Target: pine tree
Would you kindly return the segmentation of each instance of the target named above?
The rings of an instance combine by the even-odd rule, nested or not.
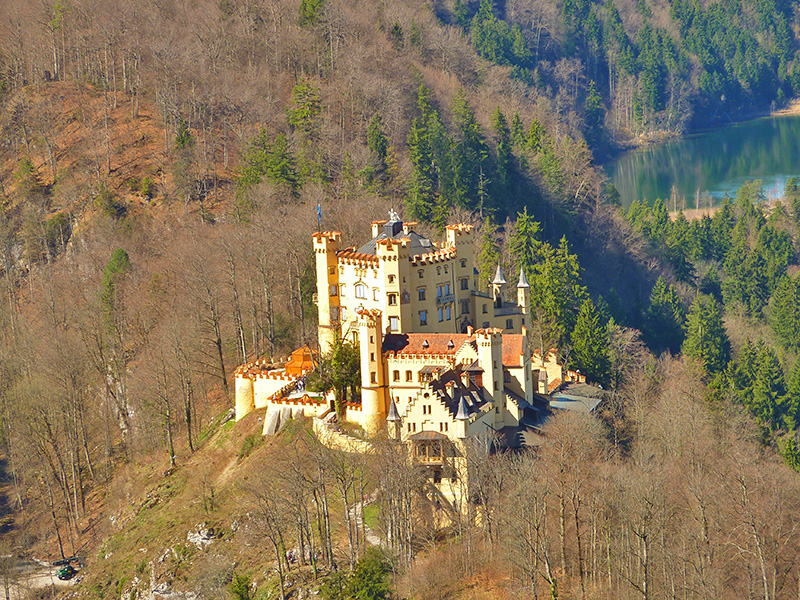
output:
[[[519,150],[523,149],[526,143],[526,138],[522,121],[518,112],[515,112],[511,122],[510,129],[512,144]]]
[[[784,275],[778,282],[771,304],[771,320],[772,328],[787,347],[796,351],[800,349],[800,278],[791,279],[788,275]]]
[[[758,354],[756,375],[753,387],[752,401],[750,405],[750,409],[759,421],[766,426],[775,429],[778,425],[778,421],[786,391],[783,370],[777,357],[770,347],[764,345]]]
[[[513,175],[513,163],[511,135],[506,119],[498,106],[491,116],[491,126],[496,147],[496,165],[497,175],[494,182],[497,189],[496,197],[503,205],[508,198]]]
[[[488,155],[488,148],[480,125],[471,106],[463,90],[458,90],[454,96],[451,108],[454,131],[452,153],[452,160],[454,180],[454,204],[472,210],[477,210],[482,203],[479,194],[481,174]]]
[[[506,23],[498,19],[493,13],[493,0],[481,0],[480,7],[473,19],[471,25],[471,38],[476,50],[480,55],[496,64],[508,64],[511,53],[512,40],[509,29]]]
[[[522,213],[518,213],[517,219],[510,234],[508,244],[508,251],[514,260],[525,272],[529,280],[533,279],[535,274],[535,266],[541,257],[542,242],[536,239],[541,228],[539,223],[534,220],[533,216],[528,214],[526,206]]]
[[[585,113],[586,133],[586,141],[592,148],[597,146],[602,142],[604,111],[601,97],[597,90],[593,79],[590,83],[584,108]]]
[[[786,398],[784,403],[783,420],[785,427],[790,431],[796,431],[800,425],[800,359],[797,359],[788,381],[787,392]]]
[[[479,289],[482,290],[488,289],[489,285],[492,280],[499,262],[499,252],[496,242],[497,227],[487,218],[484,222],[481,236],[477,260],[479,273]]]
[[[649,305],[644,318],[643,334],[648,344],[655,352],[661,352],[667,350],[674,354],[680,350],[684,334],[685,310],[676,291],[672,285],[667,286],[663,278],[659,277],[651,292]]]
[[[607,327],[602,323],[591,299],[587,297],[580,308],[572,335],[572,360],[575,367],[591,381],[607,385],[610,377],[609,340]]]
[[[543,333],[545,337],[560,345],[567,345],[570,340],[570,334],[574,328],[582,304],[588,296],[586,288],[582,284],[577,256],[569,253],[569,246],[566,238],[562,237],[558,248],[554,249],[548,244],[544,244],[541,249],[541,260],[534,270],[534,277],[530,280],[532,305],[541,315],[544,323],[547,323],[547,330]]]
[[[713,297],[698,294],[693,303],[687,316],[686,335],[682,348],[682,354],[698,359],[709,373],[719,373],[724,369],[728,361],[730,352],[730,344],[724,328],[720,306]]]

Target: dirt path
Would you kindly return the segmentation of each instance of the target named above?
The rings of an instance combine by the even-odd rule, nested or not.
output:
[[[18,561],[10,570],[8,593],[9,600],[23,600],[32,590],[53,587],[57,590],[61,590],[75,584],[79,575],[69,581],[62,581],[57,578],[56,573],[59,567],[54,567],[42,561]],[[6,598],[6,588],[2,576],[0,576],[0,598]]]

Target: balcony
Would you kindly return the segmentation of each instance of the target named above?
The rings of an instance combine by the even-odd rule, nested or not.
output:
[[[438,296],[436,301],[437,307],[440,306],[452,303],[455,301],[455,294],[450,293],[446,295]]]

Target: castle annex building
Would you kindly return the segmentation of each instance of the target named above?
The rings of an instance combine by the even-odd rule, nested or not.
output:
[[[319,232],[312,235],[316,261],[320,352],[325,353],[339,336],[357,345],[360,354],[361,402],[344,405],[338,417],[361,426],[371,435],[382,431],[408,444],[413,458],[425,467],[443,498],[455,505],[468,495],[466,465],[467,440],[483,435],[509,439],[541,423],[549,410],[548,388],[581,377],[556,363],[555,353],[531,353],[527,332],[530,309],[530,286],[522,272],[516,287],[516,304],[504,300],[506,282],[499,267],[488,291],[479,290],[473,260],[473,228],[468,225],[447,226],[445,240],[439,245],[413,231],[413,223],[404,223],[392,212],[388,221],[373,222],[371,239],[360,246],[342,248],[340,232]],[[311,394],[304,389],[304,375],[315,367],[312,352],[298,349],[287,363],[252,362],[237,368],[235,379],[237,421],[256,408],[267,408],[263,433],[272,435],[286,419],[299,415],[318,418],[315,424],[335,419],[332,394]]]

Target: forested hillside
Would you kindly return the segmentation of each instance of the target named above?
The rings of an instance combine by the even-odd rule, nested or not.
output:
[[[0,4],[0,437],[4,470],[2,540],[16,552],[67,554],[85,547],[95,565],[80,593],[96,598],[117,597],[137,581],[166,579],[210,597],[227,597],[235,562],[274,592],[282,547],[276,540],[268,560],[248,550],[254,539],[235,532],[245,522],[279,536],[326,540],[320,567],[303,576],[318,587],[336,561],[353,566],[362,552],[346,503],[374,492],[384,529],[402,527],[404,539],[394,540],[395,590],[407,597],[464,597],[483,585],[487,594],[611,598],[788,596],[799,589],[797,480],[798,442],[800,387],[797,269],[797,184],[790,182],[787,207],[764,209],[756,182],[711,217],[694,222],[636,203],[625,214],[592,161],[607,145],[781,103],[795,94],[796,6],[746,3],[427,2],[420,0],[198,0],[192,3],[79,0],[36,3],[11,0]],[[357,244],[392,207],[436,240],[447,223],[468,222],[479,228],[475,253],[485,283],[500,262],[508,276],[524,268],[532,287],[532,340],[610,391],[601,419],[554,420],[538,454],[498,458],[498,470],[482,471],[478,510],[486,517],[436,534],[431,520],[404,512],[418,498],[419,474],[397,470],[388,448],[356,466],[307,442],[302,429],[261,447],[255,420],[219,427],[232,402],[232,370],[247,359],[280,357],[302,344],[316,345],[315,283],[310,238],[318,226],[342,231],[346,244]],[[204,554],[182,547],[187,529],[208,518],[237,541]],[[236,487],[232,473],[253,478],[262,459],[278,480],[287,446],[298,452],[296,478]],[[320,505],[330,492],[333,517],[322,527]],[[453,546],[435,550],[443,534]]]

